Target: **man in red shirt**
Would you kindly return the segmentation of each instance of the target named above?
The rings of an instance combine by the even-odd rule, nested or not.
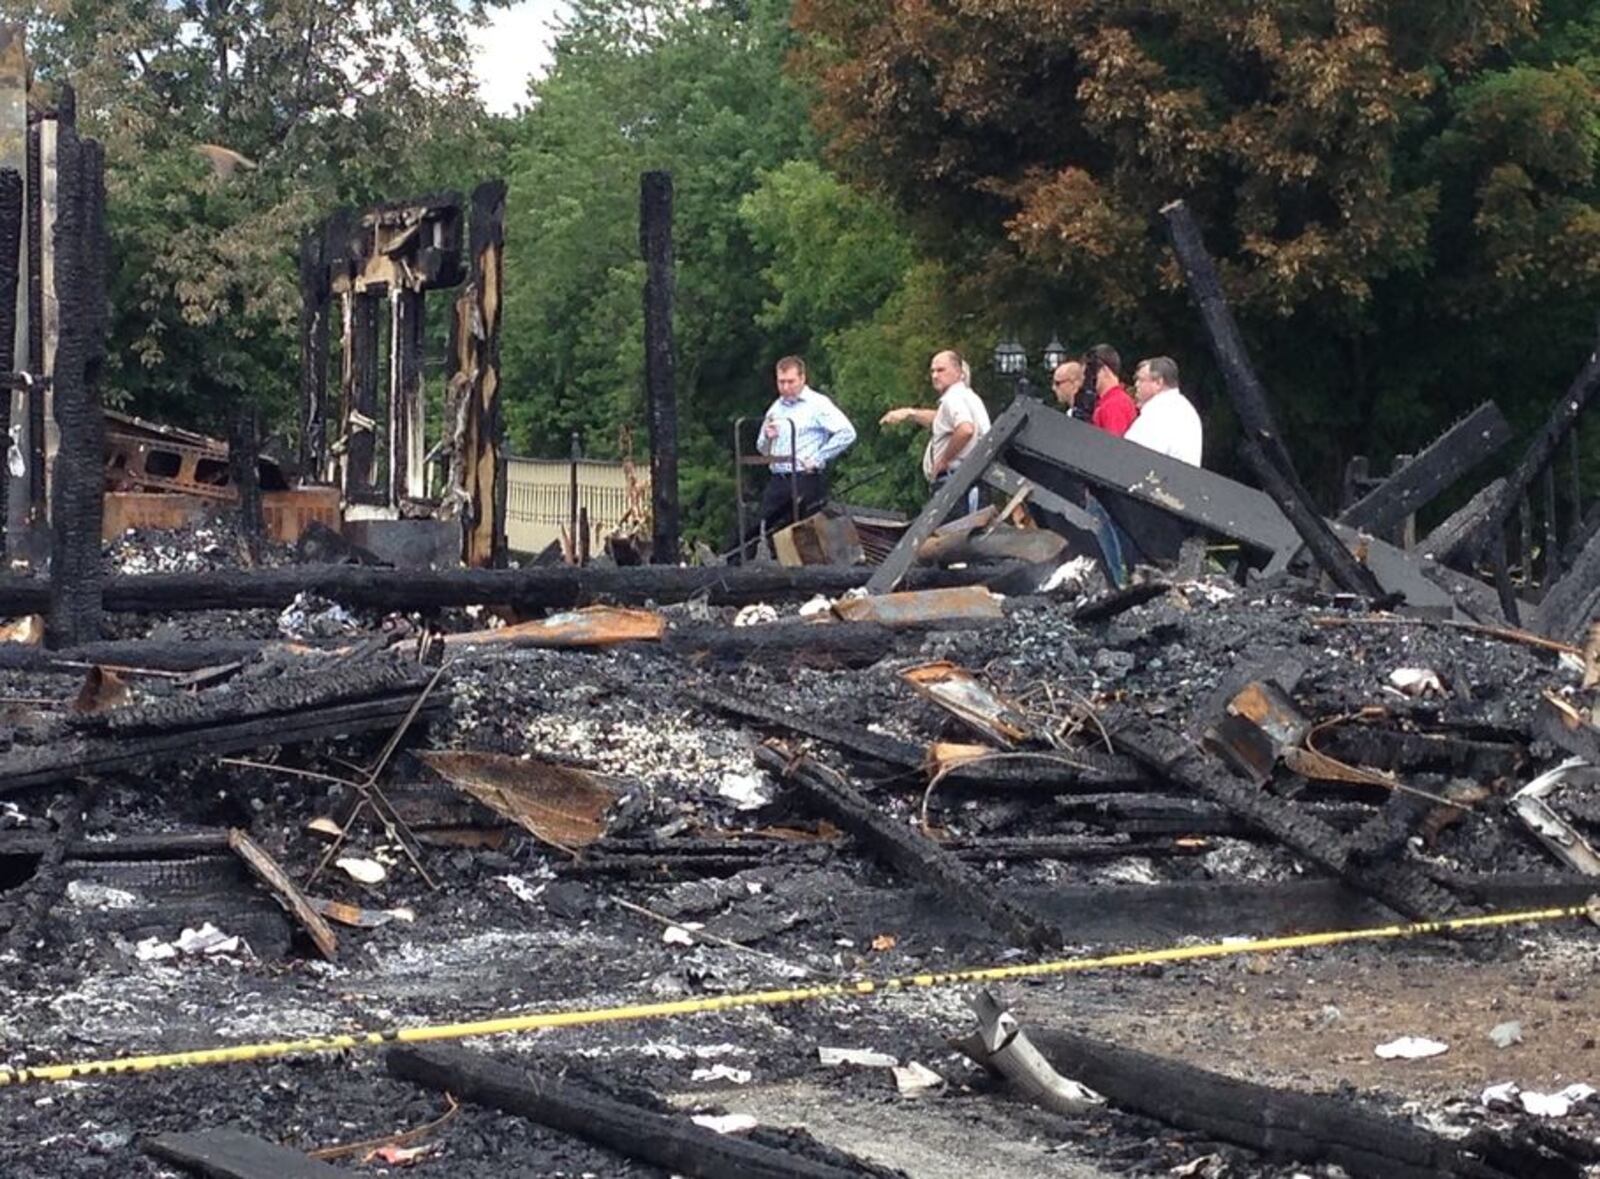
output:
[[[1097,397],[1092,419],[1094,425],[1118,437],[1123,437],[1139,413],[1134,402],[1120,381],[1120,355],[1108,344],[1096,344],[1085,355],[1085,370],[1093,372]]]

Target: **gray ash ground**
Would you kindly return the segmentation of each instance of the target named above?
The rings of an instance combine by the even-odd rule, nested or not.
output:
[[[500,850],[429,849],[430,892],[376,828],[361,828],[353,851],[389,861],[390,877],[377,887],[326,876],[316,891],[371,908],[411,908],[416,920],[345,931],[336,966],[295,951],[138,961],[108,915],[67,898],[42,942],[0,977],[0,1037],[9,1065],[33,1064],[568,1008],[619,1005],[1021,959],[999,936],[893,876],[854,848],[801,845],[734,877],[653,881],[569,875],[562,856],[518,835]],[[757,777],[752,729],[689,705],[683,691],[700,684],[918,742],[972,739],[898,678],[908,664],[939,657],[970,667],[1041,716],[1070,723],[1084,704],[1130,706],[1184,728],[1215,708],[1228,685],[1259,668],[1298,666],[1297,702],[1317,719],[1380,705],[1405,726],[1527,733],[1540,690],[1577,682],[1546,653],[1429,627],[1316,627],[1306,601],[1210,585],[1185,587],[1103,624],[1075,625],[1068,602],[1017,601],[999,628],[928,635],[919,653],[857,670],[688,661],[645,648],[594,654],[532,651],[466,654],[448,671],[449,718],[424,736],[431,747],[527,754],[593,769],[622,787],[614,837],[702,837],[807,820],[773,781],[769,806],[741,811],[723,786]],[[1326,1168],[1284,1166],[1122,1113],[1066,1120],[1008,1099],[945,1043],[969,1027],[965,991],[953,988],[560,1030],[473,1042],[529,1068],[603,1086],[641,1086],[684,1107],[752,1111],[767,1129],[804,1123],[824,1141],[910,1174],[1157,1175],[1214,1154],[1199,1175],[1330,1175]],[[1596,955],[1592,936],[1568,929],[1462,948],[1419,942],[1081,976],[1008,988],[1025,1020],[1090,1030],[1263,1080],[1332,1092],[1352,1082],[1377,1105],[1458,1129],[1478,1122],[1476,1072],[1374,1073],[1357,1063],[1386,1031],[1428,1033],[1447,1016],[1417,1001],[1419,978],[1493,978],[1512,1018],[1523,1005],[1537,1056],[1489,1058],[1529,1086],[1600,1077],[1561,1021],[1563,1002],[1581,1016]],[[305,1149],[385,1135],[438,1117],[443,1098],[386,1078],[377,1055],[357,1053],[0,1091],[0,1173],[8,1177],[171,1175],[136,1150],[138,1135],[227,1124]],[[277,772],[199,764],[106,783],[87,825],[91,833],[244,824],[302,880],[322,851],[304,824],[334,810],[336,790]],[[657,1175],[610,1152],[491,1111],[464,1107],[406,1174],[479,1176]],[[1126,889],[1169,880],[1288,880],[1308,875],[1289,853],[1264,842],[1212,838],[1204,856],[982,865],[988,877],[1048,906],[1049,889],[1076,883]],[[1491,802],[1406,855],[1455,870],[1552,872],[1554,863]],[[955,835],[1083,834],[1083,829],[1051,799],[1000,800],[935,794],[932,817]],[[871,1048],[934,1067],[949,1083],[935,1096],[901,1099],[884,1070],[821,1067],[819,1046]],[[612,903],[620,898],[747,944],[758,953],[664,943],[662,927]],[[257,611],[155,622],[184,634],[274,636],[276,615]],[[374,755],[377,739],[282,754],[285,763],[342,774]],[[878,803],[912,823],[925,782],[857,775]],[[1387,687],[1396,667],[1434,668],[1452,689],[1438,699],[1410,700]],[[77,687],[70,677],[7,676],[7,690],[67,698]],[[1,823],[38,822],[49,796],[33,792]],[[402,757],[390,781],[416,781],[421,766]],[[801,742],[829,764],[850,769],[833,749]],[[1329,1065],[1337,1046],[1350,1054],[1347,1073]],[[1567,1128],[1593,1133],[1593,1117],[1579,1113]],[[1258,930],[1197,928],[1195,938]],[[1535,745],[1534,772],[1556,759]]]

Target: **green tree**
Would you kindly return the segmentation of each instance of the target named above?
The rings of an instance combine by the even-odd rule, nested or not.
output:
[[[740,199],[759,185],[762,170],[813,152],[804,92],[781,69],[792,43],[782,0],[708,6],[684,0],[640,6],[608,0],[580,0],[556,48],[551,74],[534,87],[532,105],[515,129],[509,176],[505,384],[513,442],[531,453],[561,455],[576,431],[591,454],[615,454],[622,431],[642,426],[642,271],[638,240],[639,173],[667,169],[674,175],[681,492],[690,532],[719,541],[732,514],[731,420],[743,414],[759,414],[772,394],[769,365],[789,344],[763,333],[756,318],[766,295],[757,250],[739,214]]]
[[[1193,206],[1288,425],[1326,488],[1349,452],[1415,445],[1475,400],[1504,391],[1513,371],[1522,390],[1560,388],[1588,350],[1600,274],[1596,273],[1597,18],[1593,6],[1566,0],[1537,9],[1525,0],[1455,5],[1395,5],[1366,0],[1261,5],[1185,0],[1041,0],[980,6],[937,0],[911,7],[880,0],[796,0],[795,24],[805,40],[794,65],[813,85],[830,158],[853,179],[893,199],[918,228],[925,252],[943,254],[959,241],[975,275],[975,302],[1008,307],[1040,337],[1063,319],[1080,345],[1099,335],[1183,358],[1204,395],[1209,370],[1161,228],[1159,206],[1179,196]]]

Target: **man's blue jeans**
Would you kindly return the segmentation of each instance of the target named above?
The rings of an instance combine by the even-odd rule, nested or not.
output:
[[[1108,578],[1116,588],[1122,588],[1127,582],[1128,574],[1124,559],[1123,534],[1104,506],[1094,495],[1089,494],[1086,508],[1096,523],[1096,537],[1100,545],[1107,570]]]

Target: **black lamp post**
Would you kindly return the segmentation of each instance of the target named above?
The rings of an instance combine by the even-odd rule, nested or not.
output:
[[[1053,377],[1056,368],[1067,361],[1070,357],[1064,345],[1060,342],[1058,334],[1053,333],[1049,343],[1045,347],[1042,357],[1047,377]]]
[[[997,375],[1012,382],[1014,396],[1023,396],[1030,392],[1027,377],[1028,358],[1025,349],[1014,339],[1002,341],[995,346],[993,357],[994,368]]]

